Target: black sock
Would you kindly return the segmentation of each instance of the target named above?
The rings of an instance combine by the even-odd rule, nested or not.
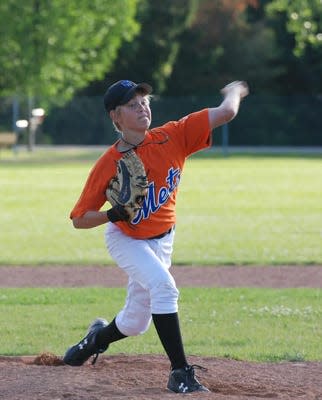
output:
[[[178,313],[173,313],[171,314],[152,314],[153,321],[162,344],[170,360],[172,369],[182,368],[188,365],[185,355],[182,340],[180,328],[179,323]]]
[[[101,329],[98,333],[96,337],[96,343],[98,346],[105,347],[109,345],[111,343],[122,339],[127,337],[128,336],[122,334],[117,327],[115,321],[115,317],[112,322],[107,326]]]

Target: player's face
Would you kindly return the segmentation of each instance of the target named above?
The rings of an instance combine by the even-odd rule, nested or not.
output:
[[[147,96],[137,95],[127,103],[120,107],[120,112],[118,118],[118,122],[122,128],[123,131],[129,130],[136,131],[144,131],[148,129],[151,123],[151,113],[149,97]]]

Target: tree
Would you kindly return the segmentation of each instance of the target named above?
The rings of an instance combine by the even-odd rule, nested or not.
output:
[[[1,73],[0,78],[0,95],[26,95],[30,97],[44,97],[51,103],[55,98],[63,102],[71,98],[77,89],[84,87],[91,81],[102,78],[112,66],[121,43],[125,40],[131,40],[140,28],[135,21],[135,16],[138,0],[23,0],[8,0],[0,3],[0,35],[1,39],[0,56]]]
[[[180,41],[181,35],[190,25],[195,15],[200,0],[164,0],[160,1],[150,0],[144,0],[139,3],[137,18],[141,26],[140,32],[132,42],[124,42],[119,52],[117,62],[112,70],[107,73],[104,82],[100,81],[93,82],[83,93],[88,94],[102,93],[106,88],[106,84],[122,79],[130,79],[134,81],[138,81],[145,80],[151,83],[156,93],[161,93],[166,89],[167,81],[170,76],[180,48]]]
[[[258,2],[253,0],[220,0],[215,2],[211,0],[203,0],[201,3],[191,28],[183,33],[181,39],[181,49],[168,84],[167,94],[172,95],[179,93],[186,95],[199,94],[212,95],[231,80],[242,79],[249,81],[252,87],[252,93],[265,90],[272,91],[271,83],[280,72],[280,66],[274,67],[274,61],[278,55],[274,32],[261,20],[251,23],[247,19],[248,7],[258,7]]]
[[[321,32],[322,4],[319,0],[293,0],[289,2],[282,0],[273,0],[264,5],[265,19],[269,25],[274,31],[280,55],[275,62],[275,66],[279,66],[284,70],[276,80],[275,78],[276,93],[285,95],[319,95],[322,91],[322,41],[320,40],[321,34],[317,33],[313,35],[312,31]],[[306,29],[305,26],[309,28],[311,25],[312,29]]]
[[[273,0],[267,7],[268,13],[273,16],[282,13],[287,15],[287,28],[290,33],[294,34],[295,40],[294,54],[299,57],[299,56],[303,55],[305,49],[309,46],[322,48],[322,0]]]

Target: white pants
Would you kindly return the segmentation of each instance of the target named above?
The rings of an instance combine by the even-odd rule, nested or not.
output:
[[[113,223],[108,223],[105,234],[106,245],[111,256],[115,261],[127,274],[129,278],[127,290],[127,296],[124,308],[120,311],[116,317],[116,324],[121,333],[127,336],[133,336],[143,333],[148,329],[151,322],[151,314],[163,314],[174,313],[178,311],[178,299],[179,293],[174,280],[169,271],[171,264],[171,257],[173,248],[174,230],[163,238],[150,240],[142,240],[134,239],[126,235]]]

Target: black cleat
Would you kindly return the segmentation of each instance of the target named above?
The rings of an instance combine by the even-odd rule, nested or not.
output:
[[[205,370],[207,369],[196,365],[187,366],[179,369],[175,369],[170,372],[169,379],[167,387],[170,391],[177,393],[181,393],[202,392],[209,392],[209,390],[198,381],[195,377],[194,367]]]
[[[80,366],[86,362],[92,355],[96,355],[95,356],[91,364],[95,364],[95,363],[99,354],[107,350],[108,346],[104,348],[100,348],[96,345],[95,341],[98,331],[107,326],[108,322],[104,319],[98,318],[92,322],[89,327],[86,336],[77,344],[69,348],[66,352],[63,359],[64,363],[73,366]]]

